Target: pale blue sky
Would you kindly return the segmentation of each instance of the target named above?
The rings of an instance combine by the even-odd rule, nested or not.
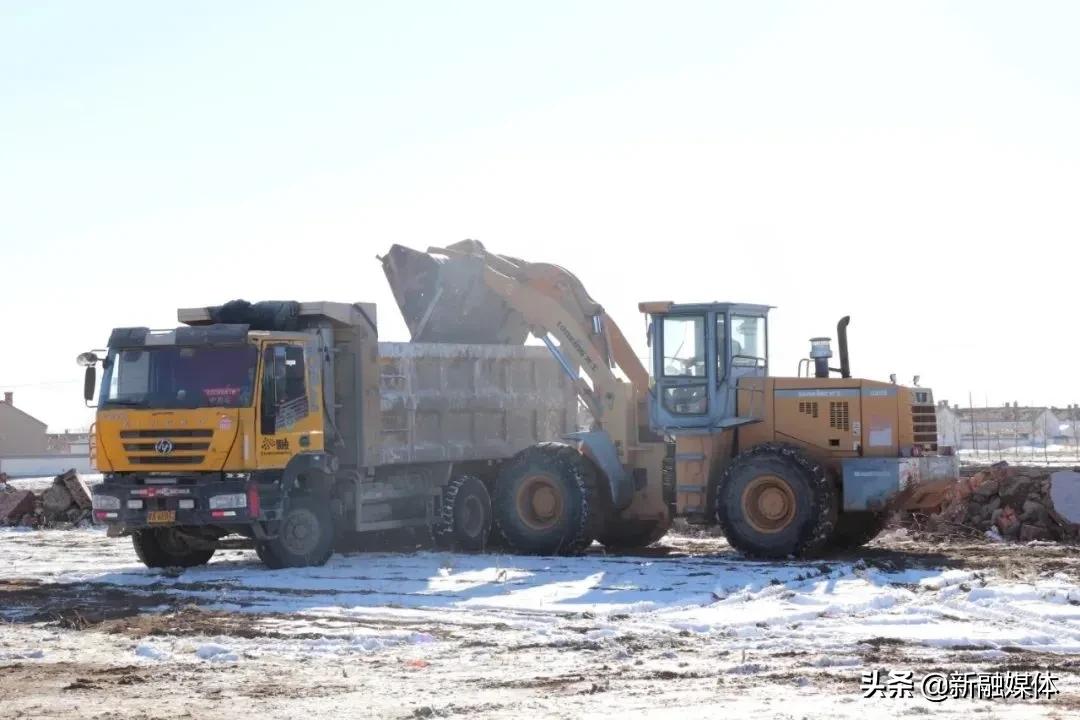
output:
[[[831,334],[838,316],[850,312],[854,371],[869,378],[920,373],[940,398],[1063,404],[1080,401],[1076,376],[1080,203],[1080,50],[1075,40],[1080,8],[1076,3],[366,2],[0,2],[0,305],[5,341],[0,360],[0,389],[15,389],[17,404],[58,429],[87,424],[75,354],[103,343],[114,325],[172,326],[177,305],[217,303],[234,297],[377,301],[383,338],[407,337],[374,257],[395,241],[421,247],[475,236],[494,250],[565,265],[575,271],[636,343],[643,342],[639,299],[734,300],[775,304],[772,344],[775,372],[792,372],[811,335]]]

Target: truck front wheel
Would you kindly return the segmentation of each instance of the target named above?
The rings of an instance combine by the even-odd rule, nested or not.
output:
[[[200,547],[203,543],[194,542],[178,529],[170,527],[138,529],[132,532],[133,547],[139,560],[148,568],[177,567],[193,567],[207,564],[215,552],[216,547]]]
[[[278,525],[276,534],[273,538],[256,544],[256,552],[261,561],[272,569],[325,565],[333,553],[335,535],[333,518],[327,501],[308,495],[289,497],[286,510]]]

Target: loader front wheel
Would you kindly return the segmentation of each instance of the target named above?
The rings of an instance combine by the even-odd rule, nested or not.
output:
[[[149,568],[175,567],[194,567],[207,564],[215,552],[215,547],[201,547],[191,541],[181,532],[171,527],[141,529],[133,531],[131,535],[135,552],[140,561]]]
[[[864,545],[872,540],[884,530],[889,520],[889,514],[885,512],[842,512],[839,517],[829,541],[829,546],[838,551],[852,550]]]
[[[593,466],[573,447],[560,443],[542,443],[521,451],[504,466],[497,479],[494,500],[494,515],[496,524],[511,550],[518,553],[543,555],[578,554],[588,547],[597,535],[602,520],[597,477]]]
[[[736,549],[752,557],[775,559],[791,556],[812,556],[824,549],[832,534],[837,518],[838,506],[835,488],[819,464],[813,462],[798,449],[789,445],[770,443],[755,447],[739,455],[728,468],[717,491],[716,517],[728,541]]]

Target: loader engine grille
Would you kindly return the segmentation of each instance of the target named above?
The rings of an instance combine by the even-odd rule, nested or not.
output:
[[[799,412],[810,416],[816,418],[819,416],[818,405],[817,401],[799,401]]]
[[[938,437],[935,407],[931,404],[911,404],[914,443],[926,451],[938,451]]]
[[[850,414],[848,402],[830,402],[830,427],[834,429],[846,431],[850,431]]]

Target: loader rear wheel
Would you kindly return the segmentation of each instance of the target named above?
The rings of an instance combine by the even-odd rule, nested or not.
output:
[[[829,541],[830,547],[837,550],[852,550],[862,546],[871,541],[884,530],[889,520],[889,512],[842,512],[839,517]]]
[[[730,545],[749,556],[763,558],[781,558],[789,556],[812,556],[824,549],[832,533],[837,519],[838,503],[835,488],[820,466],[809,459],[797,448],[785,444],[768,443],[753,448],[739,455],[728,468],[717,491],[716,517]]]
[[[648,547],[665,536],[670,528],[670,522],[644,521],[609,519],[598,539],[606,548],[613,550],[634,550]]]
[[[494,500],[495,523],[512,551],[527,554],[578,554],[588,547],[597,535],[603,520],[596,473],[592,465],[573,447],[560,443],[542,443],[521,451],[504,466],[497,479]]]
[[[491,499],[485,485],[478,477],[471,475],[462,475],[451,480],[443,491],[440,516],[432,528],[432,535],[437,547],[472,552],[480,552],[486,548],[493,524]]]
[[[172,567],[193,567],[207,564],[214,554],[216,547],[198,547],[188,540],[182,532],[170,527],[138,529],[132,532],[133,547],[139,560],[146,566],[151,568]]]
[[[289,498],[286,510],[276,529],[276,536],[256,546],[257,555],[269,568],[276,569],[291,567],[320,566],[325,564],[333,553],[335,535],[334,524],[328,501],[314,496],[300,495]]]

